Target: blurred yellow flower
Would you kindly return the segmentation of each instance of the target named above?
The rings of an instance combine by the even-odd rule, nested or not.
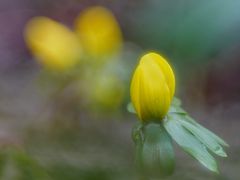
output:
[[[91,7],[82,12],[77,18],[75,24],[76,32],[78,35],[82,44],[84,49],[88,55],[95,57],[98,57],[107,56],[119,51],[121,47],[122,43],[122,36],[121,31],[119,27],[119,25],[112,13],[104,7],[97,6],[95,7]]]
[[[124,92],[124,86],[122,81],[117,77],[112,75],[113,76],[105,75],[100,75],[100,77],[99,77],[94,85],[94,88],[92,94],[93,101],[97,104],[99,109],[100,108],[107,110],[114,110],[118,109],[121,104],[123,100]]]
[[[135,71],[132,79],[131,86],[130,90],[131,100],[136,111],[139,117],[143,121],[158,120],[162,120],[168,111],[174,94],[175,88],[175,79],[174,74],[170,66],[164,58],[159,55],[155,53],[148,53],[141,58],[140,62]]]
[[[112,60],[104,64],[101,68],[93,69],[89,69],[87,68],[82,71],[83,73],[81,76],[81,86],[79,87],[81,94],[84,94],[82,101],[85,100],[84,104],[90,107],[94,110],[99,110],[103,112],[117,112],[123,102],[125,95],[126,85],[125,87],[125,82],[122,76],[123,75],[120,69],[121,63],[119,60]]]
[[[70,68],[74,66],[78,61],[81,55],[81,46],[77,37],[72,31],[63,25],[53,20],[46,17],[36,17],[32,19],[28,23],[25,29],[25,40],[27,45],[33,54],[41,64],[47,68],[58,70],[65,70]]]

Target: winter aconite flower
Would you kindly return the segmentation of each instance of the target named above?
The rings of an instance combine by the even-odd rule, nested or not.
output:
[[[63,25],[53,20],[46,17],[36,17],[32,19],[27,25],[25,31],[25,40],[27,45],[33,54],[37,59],[44,67],[56,70],[63,70],[67,69],[71,67],[77,63],[81,54],[81,47],[77,37],[72,31]]]
[[[174,94],[175,88],[175,79],[174,74],[170,66],[166,60],[157,53],[148,53],[142,57],[135,71],[132,79],[130,93],[132,102],[135,109],[139,117],[143,121],[162,120],[168,111]]]
[[[155,53],[148,53],[142,57],[134,73],[132,80],[130,91],[132,103],[127,104],[129,112],[136,113],[141,120],[133,129],[132,133],[132,137],[135,144],[136,154],[136,160],[139,170],[149,177],[163,177],[173,174],[175,161],[174,149],[172,143],[174,141],[186,152],[196,159],[205,167],[214,172],[218,173],[218,166],[216,161],[212,154],[222,157],[227,157],[227,154],[223,148],[229,146],[225,141],[209,130],[201,125],[190,116],[188,114],[182,107],[181,101],[178,98],[174,97],[175,85],[175,79],[174,74],[170,66],[164,58]]]
[[[76,32],[78,35],[82,44],[84,49],[88,55],[95,57],[100,57],[109,55],[118,51],[120,48],[122,44],[122,36],[121,31],[119,25],[114,16],[109,10],[103,7],[97,6],[95,7],[91,7],[83,11],[76,20]]]

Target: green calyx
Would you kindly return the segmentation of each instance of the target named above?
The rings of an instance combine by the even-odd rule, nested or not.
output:
[[[147,124],[138,124],[134,129],[133,127],[132,137],[135,143],[136,153],[136,162],[138,167],[140,171],[146,175],[153,177],[163,177],[172,174],[174,169],[175,164],[175,160],[174,153],[172,145],[172,140],[161,123],[156,123],[152,122]]]

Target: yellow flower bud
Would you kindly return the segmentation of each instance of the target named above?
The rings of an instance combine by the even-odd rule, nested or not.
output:
[[[76,27],[76,31],[82,43],[84,49],[87,53],[89,55],[95,57],[100,57],[113,54],[119,50],[122,44],[122,36],[121,31],[119,27],[119,25],[112,13],[104,7],[96,6],[97,7],[92,7],[87,9],[80,14],[76,20],[75,27]]]
[[[33,54],[42,65],[48,68],[58,70],[63,70],[67,69],[71,67],[77,63],[80,57],[81,53],[81,47],[78,39],[76,35],[69,29],[63,25],[53,20],[46,17],[36,17],[32,19],[27,25],[25,31],[25,40],[27,45]]]
[[[131,86],[130,90],[131,100],[136,111],[139,117],[142,121],[157,120],[162,120],[167,113],[174,95],[175,87],[175,79],[174,74],[170,66],[164,58],[159,55],[155,53],[148,53],[142,57],[135,71],[132,79]]]

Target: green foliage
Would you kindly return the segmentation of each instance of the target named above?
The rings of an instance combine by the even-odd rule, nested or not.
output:
[[[224,157],[228,157],[221,145],[228,146],[226,142],[216,135],[199,124],[193,119],[180,107],[182,103],[176,103],[177,97],[173,102],[169,112],[164,122],[164,126],[173,139],[188,153],[195,158],[202,164],[210,170],[216,172],[218,172],[216,160],[212,157],[208,150],[214,153],[219,156]]]
[[[188,122],[183,119],[179,119],[181,120],[179,121],[181,125],[191,132],[194,136],[198,138],[198,140],[202,142],[207,148],[217,155],[224,157],[226,157],[227,156],[220,144],[213,138],[207,134],[196,126]]]
[[[212,138],[218,143],[223,146],[228,147],[230,146],[225,142],[225,141],[209,130],[199,124],[193,119],[189,116],[185,116],[184,120],[192,123],[198,128],[199,128],[202,133],[207,135],[211,138]]]
[[[120,176],[120,172],[114,171],[111,169],[104,168],[96,166],[96,167],[83,168],[78,166],[72,165],[65,162],[58,162],[44,168],[37,159],[33,158],[32,156],[21,149],[17,148],[11,148],[13,147],[9,148],[0,150],[0,179],[6,179],[29,180],[74,180],[78,179],[85,180],[109,180],[113,178],[116,179],[116,177]]]
[[[5,167],[7,160],[7,156],[6,152],[2,151],[0,151],[0,180],[2,178],[4,173]]]
[[[46,170],[35,160],[30,156],[24,152],[20,151],[13,151],[11,155],[18,172],[19,172],[17,178],[19,180],[50,180],[50,178],[48,175]]]
[[[0,152],[0,179],[7,179],[28,180],[50,180],[50,178],[48,175],[46,170],[39,163],[39,162],[32,157],[21,149],[14,147],[9,147],[2,148]]]
[[[172,117],[165,121],[164,126],[173,139],[177,142],[177,144],[181,146],[184,150],[195,158],[206,167],[211,170],[217,172],[218,172],[217,168],[217,164],[215,160],[208,152],[203,144],[199,141],[190,133],[183,127],[181,125],[178,121],[177,119],[171,119]]]
[[[94,168],[87,168],[83,169],[80,167],[75,167],[66,163],[67,164],[59,164],[54,166],[49,169],[49,174],[50,174],[52,179],[57,180],[80,180],[111,180],[111,176],[112,178],[114,176],[111,171],[111,170],[102,169],[98,167]]]

